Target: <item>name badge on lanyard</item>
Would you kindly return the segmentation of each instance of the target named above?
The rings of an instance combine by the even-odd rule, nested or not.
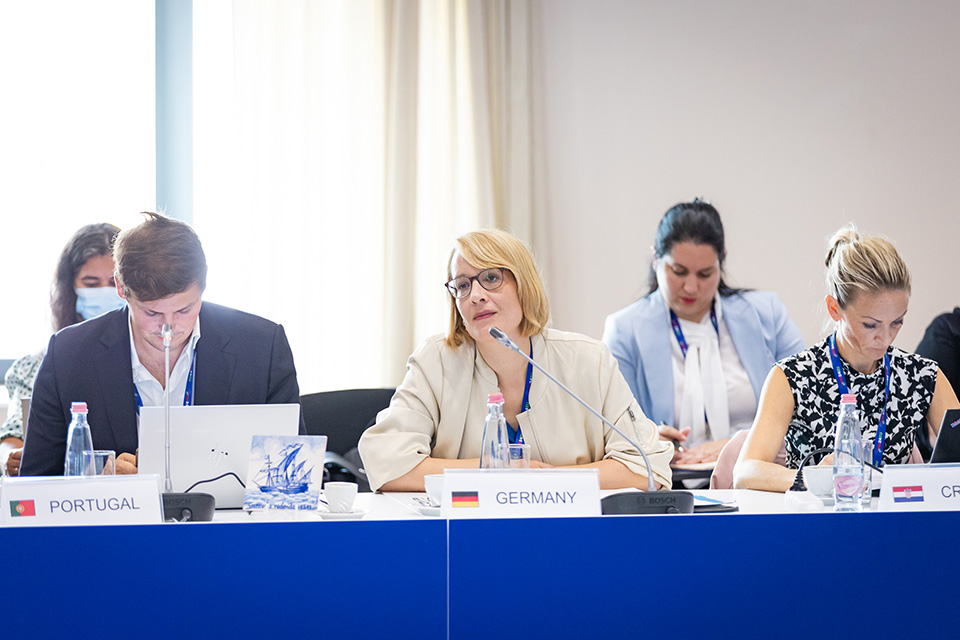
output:
[[[671,308],[670,313],[671,325],[683,356],[686,357],[688,346],[679,323],[678,317]],[[714,306],[711,304],[710,315],[711,322],[719,340],[719,332],[718,321]]]
[[[670,308],[670,316],[672,329],[679,345],[683,357],[685,358],[689,347],[686,341],[676,313]],[[715,311],[715,307],[712,303],[710,311],[710,319],[717,336],[719,345],[719,329],[717,316]],[[705,407],[704,414],[705,424],[709,425],[709,420],[707,416]],[[708,428],[707,434],[710,433]]]
[[[192,406],[193,398],[194,373],[195,367],[195,349],[194,349],[191,356],[191,366],[188,374],[183,402],[183,406]],[[135,397],[137,414],[139,415],[140,409],[143,405],[142,399],[136,386],[134,383],[134,393]]]
[[[884,400],[873,449],[872,459],[874,466],[882,466],[882,455],[885,439],[887,423],[887,407],[889,403],[891,372],[891,364],[889,352],[884,355],[884,385],[885,391]],[[849,393],[849,389],[846,381],[836,343],[836,333],[829,337],[829,350],[833,372],[841,395]]]
[[[521,409],[521,413],[530,409],[529,397],[533,374],[533,368],[532,363],[528,363],[527,368],[524,393]],[[507,421],[508,432],[511,444],[525,444],[518,418],[516,430]],[[529,357],[533,358],[533,344],[531,340]]]

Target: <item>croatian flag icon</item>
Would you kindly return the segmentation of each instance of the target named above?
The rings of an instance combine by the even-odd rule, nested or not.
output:
[[[922,486],[917,485],[915,486],[893,486],[893,492],[894,502],[923,502],[923,497]]]

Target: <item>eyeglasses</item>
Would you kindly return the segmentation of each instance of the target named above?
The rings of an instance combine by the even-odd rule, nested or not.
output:
[[[455,299],[462,299],[470,295],[472,288],[472,281],[476,280],[483,289],[490,291],[495,290],[502,286],[504,279],[504,270],[501,268],[491,268],[480,271],[475,277],[460,276],[444,284],[450,293]]]

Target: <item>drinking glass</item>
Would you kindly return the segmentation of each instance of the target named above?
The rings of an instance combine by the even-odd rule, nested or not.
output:
[[[506,447],[506,455],[501,455],[501,458],[507,460],[507,468],[514,469],[529,469],[531,465],[531,446],[528,444],[509,444],[505,445],[500,445],[502,451]]]
[[[115,475],[116,471],[116,455],[114,450],[84,450],[82,453],[82,461],[83,475],[90,476]]]

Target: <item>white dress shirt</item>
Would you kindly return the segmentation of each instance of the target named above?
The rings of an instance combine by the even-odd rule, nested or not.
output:
[[[196,344],[200,337],[200,321],[198,315],[189,341],[182,351],[170,374],[170,400],[171,406],[179,406],[183,404],[186,390],[188,376],[193,360]],[[163,385],[147,369],[141,362],[136,351],[131,323],[129,332],[133,380],[144,406],[163,406]],[[128,324],[132,322],[128,313]]]

